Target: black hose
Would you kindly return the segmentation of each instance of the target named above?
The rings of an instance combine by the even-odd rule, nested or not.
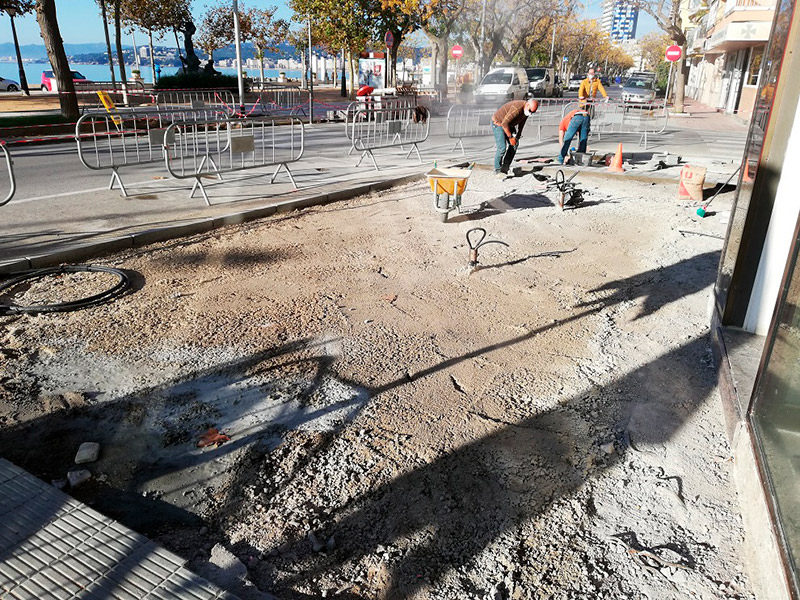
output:
[[[51,313],[56,312],[66,312],[78,310],[101,304],[111,300],[121,295],[130,288],[130,278],[123,270],[107,267],[88,265],[75,265],[73,266],[61,266],[30,270],[14,274],[9,280],[0,283],[0,295],[25,282],[53,275],[72,273],[91,272],[108,273],[116,276],[119,280],[114,286],[103,292],[81,299],[62,303],[24,306],[8,303],[0,303],[0,315]]]

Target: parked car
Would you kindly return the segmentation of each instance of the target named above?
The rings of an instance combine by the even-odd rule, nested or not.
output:
[[[569,80],[567,87],[568,91],[579,91],[581,82],[586,78],[582,75],[573,75]]]
[[[42,71],[41,90],[49,92],[57,91],[57,83],[53,71]],[[85,78],[79,71],[72,71],[73,83],[91,83],[93,82]]]
[[[554,95],[555,77],[554,69],[545,67],[525,68],[528,79],[528,95],[533,96],[550,97]]]
[[[0,91],[10,91],[12,92],[19,91],[20,85],[18,82],[0,77]]]
[[[622,102],[627,103],[646,104],[654,102],[656,96],[656,92],[653,80],[644,78],[637,78],[631,77],[623,84],[622,93]]]
[[[605,87],[609,86],[610,85],[610,81],[608,77],[604,76],[602,76],[598,79],[600,79],[600,83]]]
[[[475,103],[494,103],[499,105],[508,101],[524,99],[528,92],[528,79],[525,69],[517,67],[504,67],[494,69],[485,76],[474,92]]]

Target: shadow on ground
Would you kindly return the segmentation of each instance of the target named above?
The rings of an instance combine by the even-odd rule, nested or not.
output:
[[[562,400],[557,406],[516,423],[502,414],[485,414],[467,409],[468,417],[484,423],[489,433],[340,506],[331,507],[331,530],[320,534],[336,534],[337,548],[329,553],[314,553],[304,531],[287,541],[292,551],[261,562],[250,573],[256,583],[286,599],[319,598],[319,594],[298,591],[326,573],[335,577],[340,568],[393,543],[404,549],[388,566],[387,598],[404,598],[441,578],[445,572],[468,564],[501,535],[514,535],[523,523],[542,514],[552,502],[569,494],[623,459],[631,448],[662,448],[716,387],[714,370],[698,368],[710,352],[706,338],[694,338],[590,393],[607,401],[588,403],[586,389]],[[501,342],[475,348],[411,374],[370,388],[353,381],[343,381],[353,392],[337,400],[318,393],[337,359],[318,344],[306,339],[259,352],[115,401],[47,415],[28,423],[6,428],[1,455],[46,480],[64,475],[79,443],[89,438],[111,446],[123,440],[121,470],[107,483],[76,490],[76,497],[95,500],[97,508],[146,533],[157,533],[160,527],[185,528],[187,544],[191,544],[198,519],[192,512],[160,497],[141,496],[140,490],[151,480],[175,481],[173,492],[185,492],[176,471],[214,465],[234,477],[227,489],[237,491],[250,483],[229,468],[225,458],[246,447],[266,459],[284,431],[305,427],[336,409],[342,412],[325,430],[324,440],[293,470],[296,474],[324,457],[342,426],[353,419],[373,398],[428,377],[445,376],[449,368],[501,349],[528,342],[545,332],[625,302],[641,300],[640,318],[712,284],[719,253],[710,252],[610,283],[589,292],[589,299],[569,316]],[[240,420],[252,416],[252,428],[215,450],[195,452],[196,431],[213,423],[223,408]],[[268,410],[259,408],[273,372],[284,379],[295,370],[302,374],[296,389],[285,388]],[[152,415],[166,412],[188,430],[175,432],[157,427]],[[249,511],[250,500],[234,493],[223,500],[227,510]],[[186,422],[179,417],[196,404],[199,380],[208,412],[192,413]],[[591,462],[599,444],[614,441],[617,453]],[[277,589],[272,578],[276,569],[284,574]],[[364,595],[343,593],[336,597],[360,599]],[[249,390],[247,382],[256,378],[259,385]],[[172,549],[191,553],[191,546]],[[238,548],[258,555],[257,548]],[[283,488],[293,486],[291,476]]]

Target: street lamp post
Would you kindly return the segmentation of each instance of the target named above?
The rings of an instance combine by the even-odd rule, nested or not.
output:
[[[5,10],[8,14],[10,18],[13,38],[18,65],[20,84],[21,89],[25,95],[30,95],[27,81],[21,56],[17,34],[15,26],[14,18],[17,14],[17,10],[13,8],[5,8]]]
[[[314,73],[313,60],[312,35],[311,30],[311,18],[309,13],[308,20],[308,39],[309,61],[309,125],[313,124],[314,117],[313,112],[313,101],[314,103],[313,86]]]
[[[553,25],[553,29],[551,41],[550,58],[549,64],[551,68],[552,67],[554,66],[554,48],[555,42],[556,26],[554,21]]]
[[[238,0],[233,0],[234,31],[235,39],[236,58],[238,66],[237,74],[238,78],[238,89],[240,113],[245,114],[244,89],[244,85],[242,69],[241,37],[238,4]]]
[[[480,30],[480,34],[479,61],[478,69],[479,79],[482,79],[484,72],[483,68],[484,56],[485,34],[486,5],[487,4],[486,0],[483,0],[482,5],[481,26]]]

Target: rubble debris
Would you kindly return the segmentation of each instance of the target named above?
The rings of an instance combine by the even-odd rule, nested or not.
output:
[[[219,432],[219,430],[215,428],[210,428],[202,435],[197,443],[197,447],[201,448],[214,445],[213,446],[217,447],[232,439],[225,434]]]
[[[91,472],[87,470],[75,470],[67,472],[67,479],[71,488],[76,488],[92,478]]]
[[[100,445],[96,442],[83,442],[80,446],[74,460],[75,464],[82,464],[95,462],[99,458]]]

